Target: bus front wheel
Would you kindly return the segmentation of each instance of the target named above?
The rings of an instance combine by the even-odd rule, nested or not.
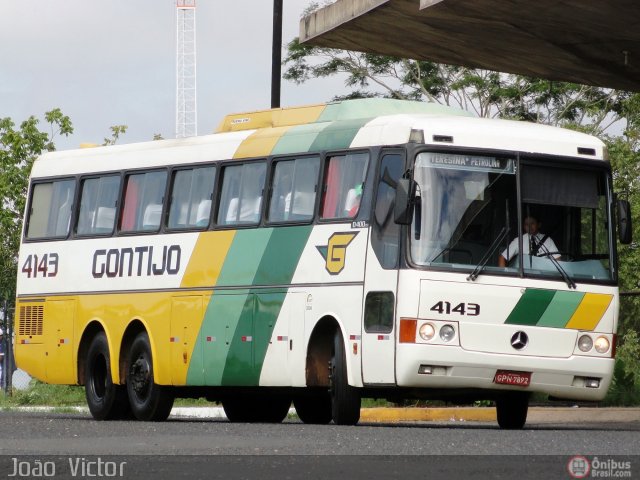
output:
[[[521,392],[511,392],[499,397],[496,401],[497,420],[500,428],[509,430],[522,429],[527,421],[529,394]]]
[[[87,402],[91,414],[95,420],[109,420],[126,418],[130,412],[130,408],[125,387],[113,383],[110,366],[110,357],[107,338],[104,332],[100,332],[93,339],[88,350],[84,374],[85,393]]]
[[[354,425],[358,423],[360,416],[360,411],[361,401],[359,391],[348,384],[346,355],[342,333],[338,330],[334,337],[332,356],[330,363],[329,388],[331,403],[332,418],[335,424],[340,425]]]
[[[169,416],[174,402],[174,397],[169,387],[159,385],[155,383],[151,350],[149,338],[145,331],[136,336],[131,346],[127,363],[127,391],[133,414],[138,420],[149,421],[163,421]]]

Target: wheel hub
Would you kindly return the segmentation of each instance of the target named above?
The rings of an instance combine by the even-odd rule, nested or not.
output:
[[[133,389],[137,394],[141,394],[148,388],[150,381],[150,366],[148,361],[145,357],[141,356],[131,365],[129,376],[129,380]]]

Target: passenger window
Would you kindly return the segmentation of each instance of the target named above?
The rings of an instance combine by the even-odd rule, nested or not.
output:
[[[321,219],[353,218],[358,214],[369,158],[369,153],[356,153],[331,157],[326,163],[324,175],[323,196],[321,210]]]
[[[310,220],[313,216],[317,188],[320,160],[318,156],[298,159],[278,161],[275,165],[275,169],[269,204],[269,213],[268,218],[270,222],[303,221]]]
[[[254,224],[260,222],[260,216],[266,172],[266,163],[260,162],[258,163],[246,163],[241,165],[225,167],[222,172],[223,179],[220,203],[217,215],[217,224],[223,225]]]
[[[62,180],[53,182],[34,184],[32,191],[31,205],[27,233],[27,238],[66,237],[69,231],[71,212],[75,190],[75,180]]]
[[[215,175],[215,167],[203,167],[177,171],[174,175],[172,189],[172,196],[168,222],[168,227],[172,229],[206,228],[209,224]]]
[[[148,231],[158,231],[161,221],[162,211],[166,182],[166,171],[156,171],[137,174],[132,174],[127,177],[120,229],[125,232]]]
[[[117,202],[120,185],[120,176],[116,175],[111,175],[98,178],[85,179],[82,184],[80,204],[80,209],[76,231],[78,235],[90,235],[109,234],[113,232],[115,221]]]

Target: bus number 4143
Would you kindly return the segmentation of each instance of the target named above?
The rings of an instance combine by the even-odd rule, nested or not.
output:
[[[450,302],[444,301],[439,301],[429,309],[440,314],[449,314],[456,313],[461,315],[472,316],[478,316],[480,313],[480,306],[475,303],[460,303],[453,307]]]
[[[40,257],[37,255],[28,255],[22,267],[21,271],[27,275],[27,278],[46,277],[55,277],[58,272],[59,257],[57,253],[48,253],[50,254],[45,254]]]

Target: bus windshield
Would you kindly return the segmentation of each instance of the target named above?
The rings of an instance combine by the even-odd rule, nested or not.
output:
[[[612,281],[608,178],[606,171],[577,169],[528,163],[508,157],[447,153],[424,152],[417,155],[414,171],[416,186],[414,217],[410,232],[411,260],[416,266],[442,269],[471,270],[486,261],[483,273],[505,272],[517,274],[522,267],[526,276],[554,277],[579,281]],[[517,167],[521,169],[520,183],[521,205],[518,209]]]

